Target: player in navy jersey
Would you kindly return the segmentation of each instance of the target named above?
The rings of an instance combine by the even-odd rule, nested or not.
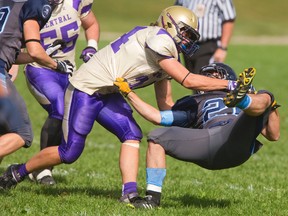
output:
[[[0,116],[0,135],[0,156],[1,160],[5,156],[13,152],[22,147],[30,147],[33,137],[30,121],[27,112],[25,103],[17,91],[9,76],[8,72],[14,63],[22,63],[36,61],[41,64],[55,69],[61,72],[67,72],[69,62],[62,61],[56,62],[47,55],[39,42],[39,32],[48,20],[51,15],[53,9],[58,5],[59,1],[53,0],[41,0],[37,1],[27,0],[1,0],[0,9],[1,14],[0,19],[0,77],[1,81],[0,88]],[[26,47],[28,53],[21,53],[21,48]]]
[[[241,165],[260,149],[262,145],[257,139],[260,133],[267,139],[271,141],[275,141],[279,139],[280,133],[280,122],[277,104],[272,93],[262,90],[252,94],[246,94],[250,90],[251,81],[245,89],[245,96],[236,104],[236,107],[226,106],[227,101],[231,94],[224,91],[198,92],[198,94],[181,98],[174,105],[171,110],[167,110],[159,111],[143,101],[126,85],[124,91],[129,101],[133,106],[143,117],[157,125],[167,126],[164,128],[158,128],[149,133],[148,137],[147,162],[146,176],[147,184],[146,197],[142,200],[140,199],[129,206],[136,208],[152,208],[160,206],[161,195],[163,182],[166,174],[166,169],[165,154],[180,160],[193,163],[210,170],[226,169]],[[232,69],[227,65],[220,63],[215,63],[203,67],[200,71],[201,75],[223,79],[229,79],[236,80],[236,75]],[[245,97],[250,97],[252,101],[244,107],[241,103],[246,100]],[[123,90],[126,81],[114,83]]]
[[[51,55],[53,59],[62,60],[67,59],[74,65],[76,65],[75,58],[76,44],[80,34],[81,27],[83,27],[86,40],[87,40],[87,46],[82,52],[80,57],[85,63],[90,59],[92,55],[96,53],[98,48],[98,42],[100,34],[98,22],[92,10],[91,11],[93,0],[66,0],[58,7],[56,12],[52,13],[51,17],[47,23],[42,29],[40,33],[41,39],[41,43],[45,50],[49,50],[51,44],[55,44],[55,48],[58,44],[59,49],[52,53]],[[62,122],[64,110],[64,94],[69,82],[68,80],[70,76],[69,74],[59,73],[55,73],[55,70],[44,67],[36,63],[25,66],[25,75],[29,89],[35,98],[48,113],[48,116],[42,128],[40,142],[40,150],[50,146],[55,146],[61,144],[62,130]],[[56,183],[52,175],[52,168],[40,170],[29,175],[30,178],[42,184],[49,185],[53,185]]]
[[[114,85],[116,78],[123,77],[127,80],[132,89],[141,88],[154,83],[157,101],[160,109],[169,109],[173,105],[170,80],[172,78],[185,87],[191,89],[203,90],[230,89],[237,87],[237,82],[210,78],[190,73],[179,61],[180,52],[190,57],[198,48],[195,44],[199,37],[197,30],[198,26],[197,18],[194,13],[184,7],[172,6],[163,10],[154,26],[138,26],[115,40],[92,56],[88,62],[81,65],[69,80],[70,84],[65,93],[65,107],[62,126],[63,138],[60,145],[43,149],[26,163],[18,165],[11,165],[0,179],[0,187],[7,189],[14,187],[30,173],[39,169],[64,163],[69,164],[77,160],[81,155],[85,145],[86,138],[92,129],[94,122],[96,121],[117,137],[122,144],[119,162],[123,185],[121,202],[135,202],[139,197],[137,191],[137,180],[139,153],[139,145],[142,138],[142,132],[132,115],[132,109]]]

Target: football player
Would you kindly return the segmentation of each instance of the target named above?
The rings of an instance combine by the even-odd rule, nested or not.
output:
[[[9,76],[8,72],[14,63],[24,63],[34,61],[63,73],[69,72],[70,62],[59,61],[57,62],[48,56],[40,44],[40,36],[39,32],[51,16],[52,10],[56,8],[60,0],[40,0],[36,1],[30,0],[1,0],[0,11],[1,11],[0,28],[0,76],[1,80],[0,87],[0,134],[0,159],[22,147],[30,147],[33,137],[31,126],[25,103],[17,91]],[[26,47],[28,53],[21,53],[21,47]]]
[[[114,83],[117,77],[123,77],[127,80],[132,89],[141,88],[154,83],[158,105],[161,110],[168,109],[173,105],[171,94],[170,77],[186,88],[200,90],[233,89],[237,86],[237,82],[210,78],[190,73],[179,61],[180,52],[189,57],[199,48],[194,44],[199,39],[197,18],[193,12],[181,6],[172,6],[163,10],[154,26],[137,26],[94,54],[88,62],[81,65],[70,79],[70,83],[65,94],[65,107],[62,127],[63,133],[63,138],[60,145],[43,149],[26,163],[18,165],[11,165],[0,179],[0,188],[9,189],[22,181],[26,175],[38,169],[64,163],[71,164],[79,158],[84,148],[86,138],[96,121],[112,133],[117,136],[122,144],[121,146],[119,162],[123,185],[120,201],[133,203],[140,198],[137,192],[137,180],[139,153],[139,144],[142,137],[142,133],[132,114],[132,109],[120,93]]]
[[[128,99],[133,106],[143,117],[157,125],[169,126],[168,127],[156,129],[149,133],[148,140],[146,178],[147,185],[146,196],[143,200],[139,199],[135,202],[128,205],[134,208],[154,208],[160,206],[161,195],[163,182],[166,175],[166,166],[165,155],[168,155],[176,159],[194,163],[206,169],[213,170],[225,169],[241,165],[260,149],[262,145],[256,138],[261,133],[264,137],[270,141],[275,141],[279,139],[280,133],[280,122],[277,104],[272,93],[267,91],[261,90],[256,93],[246,94],[251,88],[251,83],[256,71],[251,67],[240,74],[237,87],[234,91],[228,93],[224,91],[198,92],[200,94],[184,97],[177,101],[171,110],[159,111],[142,101],[129,87],[127,83],[122,79],[115,83],[127,96]],[[236,80],[236,75],[232,68],[222,63],[214,63],[203,67],[200,71],[200,75],[223,79]]]
[[[84,0],[78,1],[76,5],[74,0],[65,0],[57,9],[57,11],[53,13],[51,17],[40,33],[41,44],[45,50],[49,51],[52,58],[59,61],[67,59],[75,66],[75,57],[76,43],[80,34],[81,27],[83,27],[88,46],[82,51],[80,58],[85,62],[89,60],[93,54],[97,53],[99,36],[100,36],[98,22],[92,10],[91,11],[93,0]],[[64,94],[69,82],[68,79],[70,75],[66,73],[55,73],[55,70],[34,63],[26,66],[25,69],[25,73],[28,87],[32,94],[38,102],[47,112],[48,116],[42,127],[40,141],[40,150],[50,146],[55,146],[60,144],[62,135],[62,122],[64,110]],[[28,176],[40,184],[53,185],[56,183],[51,172],[52,168],[47,168],[49,169],[40,170]]]

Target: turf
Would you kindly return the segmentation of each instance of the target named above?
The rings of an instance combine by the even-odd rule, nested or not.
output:
[[[287,136],[285,129],[287,124],[286,93],[288,89],[285,78],[286,74],[285,68],[286,62],[280,57],[285,55],[287,47],[283,46],[248,46],[232,45],[227,61],[238,73],[246,67],[254,66],[258,70],[254,82],[256,89],[266,88],[274,92],[278,102],[283,105],[280,109],[282,126],[281,130],[282,136],[280,141],[273,143],[260,138],[264,143],[264,147],[246,163],[239,167],[220,171],[210,171],[200,168],[195,165],[174,160],[168,157],[168,169],[163,192],[162,209],[153,211],[133,210],[117,202],[121,192],[121,179],[118,167],[118,158],[120,145],[116,138],[96,123],[92,132],[88,137],[85,150],[79,160],[70,165],[62,165],[55,167],[54,172],[57,183],[57,187],[49,188],[34,184],[26,180],[10,192],[0,192],[0,199],[1,215],[168,215],[288,215],[286,205],[288,201],[287,194],[287,181],[286,168],[288,151],[286,145]],[[23,149],[5,158],[1,165],[0,172],[4,170],[8,165],[15,162],[20,163],[25,161],[38,151],[40,129],[46,115],[30,94],[26,86],[22,72],[15,83],[26,101],[31,118],[35,136],[34,143],[30,149]],[[139,192],[144,196],[145,188],[145,159],[146,143],[144,138],[140,148],[141,156],[139,175]],[[154,95],[152,86],[136,91],[140,96],[150,103],[155,105]],[[143,119],[135,112],[135,117],[142,128],[144,135],[156,127]],[[174,97],[177,98],[190,93],[178,84],[173,82]]]
[[[277,142],[273,143],[260,138],[264,145],[262,149],[248,161],[240,167],[219,171],[209,171],[192,164],[182,162],[167,158],[168,169],[163,191],[162,209],[150,211],[130,209],[118,202],[121,192],[121,178],[118,166],[118,160],[120,145],[117,139],[96,123],[91,133],[88,137],[85,149],[81,157],[74,164],[57,166],[54,170],[55,178],[58,183],[56,187],[48,188],[25,181],[9,192],[0,191],[0,215],[6,216],[15,215],[62,215],[66,216],[83,215],[178,215],[224,215],[247,215],[251,216],[266,215],[280,216],[288,215],[286,204],[288,203],[287,178],[288,151],[286,146],[287,136],[286,129],[288,112],[287,107],[287,66],[286,62],[287,46],[241,45],[232,44],[229,48],[227,61],[237,72],[241,72],[244,68],[253,66],[258,70],[254,82],[256,89],[269,89],[275,94],[277,101],[283,106],[279,109],[281,117],[281,139]],[[98,15],[102,31],[123,32],[137,25],[144,25],[158,18],[160,8],[168,6],[174,1],[169,0],[121,1],[107,0],[103,1],[94,1],[94,8]],[[288,29],[284,28],[286,1],[275,0],[272,5],[268,0],[259,1],[241,0],[236,2],[238,17],[235,35],[287,35]],[[0,173],[10,164],[24,162],[39,150],[40,129],[46,117],[45,113],[28,91],[22,71],[16,82],[17,88],[26,101],[35,136],[33,146],[28,149],[22,149],[4,159],[0,167]],[[144,196],[145,188],[145,153],[147,144],[144,138],[140,148],[141,156],[138,183],[140,193]],[[138,90],[138,94],[149,103],[155,105],[153,86]],[[141,126],[144,136],[155,127],[135,113],[135,118]],[[176,99],[191,92],[173,82],[173,95]],[[83,41],[78,41],[78,54],[85,45]],[[104,46],[110,39],[101,38],[100,48]]]

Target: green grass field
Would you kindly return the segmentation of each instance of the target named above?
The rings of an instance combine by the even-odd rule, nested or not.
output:
[[[275,0],[272,2],[268,0],[234,0],[237,15],[234,33],[235,36],[243,35],[254,36],[260,35],[281,36],[287,36],[288,34],[287,22],[288,17],[287,13],[288,1],[279,0]],[[175,0],[147,0],[143,1],[121,0],[116,1],[114,0],[107,0],[103,1],[94,1],[93,7],[96,15],[100,22],[102,31],[107,32],[124,32],[137,25],[147,25],[157,20],[158,17],[163,9],[173,4]]]
[[[135,210],[128,208],[117,201],[121,193],[121,178],[118,166],[118,160],[120,144],[116,138],[96,123],[92,132],[88,137],[85,150],[79,160],[70,165],[62,165],[55,167],[54,172],[55,179],[58,183],[55,187],[49,188],[34,184],[26,180],[14,189],[8,192],[0,191],[0,215],[7,216],[21,215],[50,216],[55,215],[72,216],[111,215],[115,216],[138,215],[171,215],[175,216],[186,215],[224,216],[245,215],[253,216],[272,215],[283,216],[288,215],[287,180],[288,149],[286,143],[287,138],[286,127],[288,119],[287,102],[288,85],[286,84],[287,70],[286,66],[287,46],[231,45],[226,63],[230,64],[238,73],[247,67],[253,66],[257,69],[257,73],[254,84],[257,89],[266,89],[272,91],[282,106],[279,110],[281,117],[281,139],[277,142],[273,143],[260,138],[265,146],[247,162],[240,167],[219,171],[211,171],[200,168],[193,164],[177,161],[171,158],[167,158],[168,169],[163,191],[162,208],[158,210]],[[104,25],[117,26],[116,31],[124,31],[134,26],[134,21],[145,22],[152,19],[144,19],[144,15],[150,17],[158,13],[159,7],[174,2],[170,0],[159,0],[157,5],[155,0],[139,1],[117,1],[108,0],[104,2],[98,1],[94,3],[99,11],[99,20],[103,22],[103,30],[112,31]],[[0,173],[4,171],[9,164],[24,162],[39,151],[39,136],[41,127],[46,117],[46,114],[29,92],[22,72],[16,82],[17,88],[26,101],[35,136],[33,146],[28,149],[22,149],[4,159],[0,167]],[[145,153],[147,144],[144,138],[140,148],[141,156],[138,183],[140,194],[145,195]],[[153,86],[136,91],[142,98],[155,106]],[[144,135],[156,127],[142,118],[135,112],[135,117],[142,128]],[[190,93],[178,84],[173,83],[175,99]],[[247,15],[258,17],[257,7],[247,7]],[[142,2],[155,3],[148,11],[141,9],[146,5]],[[248,0],[235,1],[238,6],[247,5]],[[127,9],[124,4],[129,2],[134,9],[121,13]],[[78,43],[78,54],[85,45],[82,40]],[[269,28],[280,28],[282,19],[274,27],[269,24]],[[243,29],[254,29],[250,24],[243,25]],[[135,13],[139,14],[136,19],[130,17]],[[276,2],[287,5],[285,1],[276,0]],[[258,25],[263,25],[262,19],[258,19]],[[104,41],[100,44],[101,48],[108,41]],[[279,36],[288,29],[279,31]],[[261,4],[263,11],[266,4]],[[251,3],[260,2],[255,0]],[[243,36],[247,33],[242,31]]]

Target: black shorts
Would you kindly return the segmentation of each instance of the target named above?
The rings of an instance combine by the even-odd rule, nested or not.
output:
[[[3,67],[0,67],[0,72],[6,76],[6,84],[8,92],[8,96],[0,97],[0,135],[11,133],[15,133],[22,137],[25,143],[24,147],[30,147],[33,139],[33,135],[32,130],[31,123],[27,112],[26,105],[23,99],[19,94],[16,89],[9,76],[5,71]]]
[[[266,123],[269,112],[266,112],[260,116],[256,117],[252,117],[247,115],[242,112],[237,118],[227,122],[227,124],[223,126],[219,126],[207,129],[196,129],[175,127],[165,128],[158,128],[149,133],[148,140],[161,145],[164,149],[167,155],[180,160],[194,163],[204,168],[213,170],[230,168],[240,165],[249,159],[251,155],[257,151],[262,145],[261,143],[256,140],[257,136],[261,133],[262,129]]]

